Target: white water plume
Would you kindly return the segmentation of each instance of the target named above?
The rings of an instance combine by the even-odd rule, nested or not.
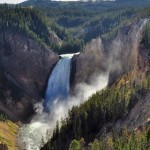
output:
[[[71,109],[73,105],[78,105],[82,103],[86,100],[88,99],[88,97],[95,93],[97,91],[107,86],[108,78],[108,74],[106,73],[104,73],[92,79],[90,84],[82,83],[78,84],[75,89],[75,96],[69,96],[65,99],[64,100],[56,98],[52,103],[51,106],[50,114],[43,112],[43,103],[37,103],[35,106],[36,111],[37,113],[33,118],[30,124],[26,125],[22,127],[18,136],[19,137],[18,140],[19,145],[24,149],[22,150],[31,150],[31,149],[35,150],[39,150],[42,144],[42,136],[45,142],[47,141],[47,136],[50,137],[54,128],[55,128],[56,122],[58,119],[59,121],[63,118],[67,117],[68,111],[68,109]]]

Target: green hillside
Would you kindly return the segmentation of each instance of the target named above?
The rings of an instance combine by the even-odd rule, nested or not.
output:
[[[49,47],[50,43],[49,37],[50,33],[49,32],[47,23],[46,18],[39,10],[30,8],[21,8],[17,6],[11,7],[13,6],[7,5],[0,5],[0,32],[4,32],[8,30],[11,32],[18,32],[24,36],[28,36],[31,38],[33,38],[42,44],[47,44]]]
[[[113,128],[117,120],[124,120],[130,112],[131,110],[136,104],[139,101],[149,92],[150,86],[150,75],[145,75],[142,80],[138,80],[142,77],[140,74],[135,77],[133,72],[124,75],[110,87],[98,92],[90,97],[87,101],[79,106],[74,106],[68,113],[69,116],[61,121],[60,129],[58,122],[52,136],[52,137],[42,150],[46,150],[55,149],[59,150],[61,148],[65,150],[69,149],[69,145],[71,142],[71,145],[76,141],[70,142],[75,139],[80,141],[82,137],[86,143],[92,142],[97,137],[100,141],[100,146],[102,150],[105,145],[102,141],[105,141],[105,137],[103,138],[103,134],[109,133],[113,133],[117,134]],[[117,150],[119,147],[124,145],[120,145],[126,137],[119,138],[120,133],[119,132],[113,140],[111,135],[108,142],[113,142]],[[147,145],[150,148],[149,142],[145,140],[145,147],[142,149],[146,149]],[[134,144],[134,139],[130,138],[128,142],[132,145]],[[144,138],[140,137],[143,138],[138,140],[143,142]],[[149,131],[146,131],[148,135],[149,137]],[[136,144],[134,149],[132,150],[136,150]],[[132,134],[133,138],[136,135]],[[85,145],[86,148],[89,145]],[[124,143],[125,147],[127,145]],[[98,148],[94,150],[99,150]],[[121,126],[120,129],[121,131]]]
[[[111,39],[115,37],[118,29],[123,26],[130,24],[142,18],[148,17],[150,14],[149,8],[143,8],[148,2],[142,2],[140,7],[136,6],[139,4],[133,7],[129,2],[128,5],[120,5],[120,3],[110,4],[112,3],[86,3],[78,2],[72,5],[72,3],[55,2],[50,2],[51,5],[46,7],[39,7],[35,4],[41,1],[36,1],[33,6],[30,1],[17,6],[5,5],[0,5],[0,30],[5,31],[6,29],[10,29],[14,32],[18,31],[24,35],[28,35],[47,47],[51,47],[55,52],[62,53],[72,53],[82,51],[83,47],[86,43],[99,36],[107,40]],[[51,36],[53,32],[62,42],[63,43],[52,42],[54,41]],[[53,6],[53,4],[57,3],[57,7]]]
[[[40,9],[47,17],[49,20],[49,28],[56,33],[57,36],[63,41],[61,47],[57,45],[52,45],[54,50],[60,53],[65,53],[76,52],[81,51],[86,43],[99,36],[103,37],[105,39],[110,39],[114,38],[116,34],[119,27],[130,24],[141,18],[149,16],[149,12],[143,15],[143,8],[149,6],[150,2],[146,0],[142,1],[138,0],[138,1],[127,1],[105,2],[94,2],[96,3],[90,2],[59,2],[44,0],[39,0],[35,1],[31,0],[21,4],[21,6],[31,7]]]

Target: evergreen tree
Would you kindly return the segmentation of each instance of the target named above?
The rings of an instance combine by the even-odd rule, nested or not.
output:
[[[73,140],[70,145],[69,148],[69,150],[81,150],[81,146],[79,141],[75,140]]]

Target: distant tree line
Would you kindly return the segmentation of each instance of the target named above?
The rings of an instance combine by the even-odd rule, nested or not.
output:
[[[49,35],[48,26],[46,23],[46,19],[42,13],[36,9],[28,8],[21,8],[17,6],[13,7],[5,4],[6,5],[0,5],[0,32],[5,32],[7,29],[12,31],[13,32],[19,32],[25,35],[27,35],[37,40],[42,43],[44,43],[48,45],[50,45]]]
[[[116,5],[116,8],[109,7],[106,5],[102,10],[102,7],[98,8],[94,2],[89,10],[88,2],[85,6],[77,4],[73,6],[68,4],[67,7],[64,5],[57,7],[46,8],[24,7],[8,5],[0,5],[0,32],[4,32],[7,29],[12,30],[12,32],[19,32],[25,35],[29,36],[33,38],[45,46],[50,47],[56,52],[60,54],[63,53],[72,53],[82,51],[83,47],[86,43],[99,36],[107,40],[112,39],[116,36],[118,28],[122,26],[130,24],[141,18],[144,18],[150,15],[149,12],[149,8],[140,9],[134,8],[120,7]],[[50,37],[51,31],[52,31],[61,39],[62,43],[61,45],[54,43]],[[101,6],[100,4],[97,5]]]

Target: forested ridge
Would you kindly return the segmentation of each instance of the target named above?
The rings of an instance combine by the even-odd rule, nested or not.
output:
[[[148,17],[150,14],[149,8],[144,6],[149,2],[143,1],[140,7],[139,3],[135,3],[135,6],[131,5],[128,2],[123,5],[119,2],[113,3],[94,3],[86,2],[88,3],[79,2],[72,4],[73,3],[54,2],[50,2],[51,5],[47,5],[47,7],[42,7],[42,5],[37,6],[31,5],[30,1],[23,4],[14,6],[10,5],[0,5],[0,17],[1,31],[3,31],[7,28],[11,29],[15,31],[19,31],[21,33],[26,34],[35,39],[39,42],[44,45],[52,48],[55,52],[62,53],[71,53],[75,52],[82,51],[83,47],[86,43],[99,36],[107,40],[112,39],[116,36],[117,30],[121,27],[132,23],[142,18]],[[62,41],[61,44],[52,41],[51,37],[52,33],[58,36],[58,38]],[[33,4],[44,3],[41,1],[37,1]]]
[[[101,6],[100,8],[96,7],[94,3],[92,5],[88,4],[92,7],[86,7],[79,4],[74,6],[68,4],[66,7],[64,6],[53,7],[49,9],[50,8],[40,8],[49,19],[49,25],[52,31],[54,31],[59,38],[63,41],[61,47],[56,46],[58,45],[53,45],[53,48],[60,53],[64,53],[81,51],[82,50],[84,45],[89,42],[94,38],[96,38],[100,36],[105,39],[108,40],[113,39],[116,35],[118,29],[123,26],[131,24],[141,19],[149,16],[149,10],[146,13],[146,9],[150,8],[136,8],[129,6],[131,7],[120,7],[117,5],[113,8],[109,8],[105,7],[101,9]]]
[[[41,150],[48,150],[55,149],[57,150],[62,149],[66,150],[69,149],[69,144],[71,143],[70,150],[83,150],[82,146],[86,148],[89,147],[94,147],[95,143],[97,146],[97,148],[90,148],[93,150],[106,149],[105,146],[112,146],[114,143],[114,147],[109,149],[123,149],[129,146],[134,148],[131,149],[136,150],[137,146],[141,145],[144,141],[143,149],[150,148],[149,141],[148,143],[150,134],[149,130],[142,133],[144,137],[137,138],[139,136],[135,133],[130,133],[130,138],[124,143],[126,137],[120,132],[117,134],[113,129],[114,124],[118,120],[122,120],[122,122],[134,106],[145,94],[149,92],[150,86],[150,76],[146,74],[142,81],[139,81],[140,75],[133,79],[133,73],[129,73],[124,75],[110,87],[98,92],[90,97],[87,101],[79,106],[74,106],[68,113],[68,117],[62,120],[60,127],[58,121],[56,127],[53,132],[53,135],[48,143]],[[118,135],[115,137],[110,136],[106,134],[110,132]],[[75,144],[79,145],[80,148],[71,148]],[[133,138],[136,138],[138,142],[134,143],[135,142]],[[87,144],[93,141],[95,142],[89,145]],[[101,141],[94,140],[96,137]],[[103,128],[108,125],[109,124],[108,128]],[[108,145],[104,145],[107,143],[107,139],[108,141]],[[126,130],[126,135],[128,132]]]
[[[49,34],[50,34],[49,32],[47,23],[46,18],[39,10],[30,8],[21,8],[18,6],[14,6],[14,7],[4,4],[6,5],[0,5],[0,32],[6,32],[4,31],[9,30],[12,32],[18,32],[24,36],[28,36],[35,39],[36,40],[42,44],[45,44],[50,45]]]

